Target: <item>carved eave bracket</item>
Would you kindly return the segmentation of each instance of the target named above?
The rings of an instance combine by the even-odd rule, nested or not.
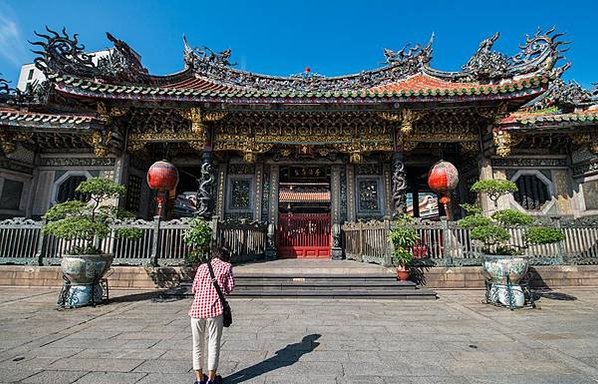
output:
[[[202,147],[208,144],[210,140],[208,130],[207,123],[222,120],[226,116],[226,112],[206,112],[197,107],[179,111],[180,115],[191,122],[191,131],[195,133],[201,143]],[[200,143],[197,143],[193,145],[194,149]]]
[[[579,146],[585,146],[594,154],[598,154],[598,134],[590,132],[580,132],[574,133],[569,134],[570,139],[571,137],[572,142]]]
[[[8,129],[4,127],[0,127],[0,147],[5,154],[13,153],[16,149],[17,143],[21,142],[21,143],[30,141],[33,136],[33,132],[23,132],[13,131]]]
[[[83,140],[92,147],[92,148],[96,157],[107,157],[109,154],[111,145],[113,141],[113,132],[110,130],[95,130],[89,134],[83,136]]]
[[[380,112],[379,116],[385,120],[393,122],[400,122],[400,129],[401,133],[405,134],[409,134],[413,131],[413,127],[416,122],[421,119],[425,115],[425,111],[416,111],[409,109],[405,108],[397,112]]]
[[[104,126],[112,126],[116,118],[123,116],[128,113],[129,109],[127,108],[111,106],[107,106],[104,102],[98,102],[96,106],[96,111],[99,119],[104,122]]]
[[[464,142],[459,142],[459,144],[463,153],[463,154],[470,155],[474,155],[479,153],[480,151],[480,145],[479,141],[462,141]]]
[[[506,157],[510,155],[513,147],[517,146],[523,140],[522,136],[506,129],[502,128],[495,128],[492,132],[493,142],[496,150],[496,154],[501,157]]]

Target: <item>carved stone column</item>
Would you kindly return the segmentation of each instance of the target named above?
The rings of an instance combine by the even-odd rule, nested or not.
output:
[[[393,155],[392,189],[393,210],[392,215],[393,219],[406,212],[405,195],[408,186],[403,155],[401,152],[395,152]]]
[[[356,221],[356,199],[355,176],[355,168],[353,164],[347,164],[347,172],[346,170],[347,177],[347,221],[352,222]]]
[[[340,165],[333,165],[331,171],[331,202],[332,242],[331,253],[332,259],[342,259],[343,255],[341,245],[340,211],[340,182],[341,184],[340,175]]]
[[[199,186],[197,196],[198,212],[196,214],[207,219],[211,219],[211,208],[213,184],[215,179],[213,171],[212,160],[212,152],[209,150],[204,150],[202,156],[201,177],[199,180]]]
[[[267,259],[271,260],[276,258],[277,251],[276,246],[276,230],[278,221],[279,199],[279,165],[272,165],[270,168],[270,200],[269,215],[267,237],[267,244],[266,255]]]
[[[216,206],[215,210],[214,215],[218,216],[223,221],[225,217],[225,194],[226,190],[227,168],[227,164],[225,163],[219,165],[218,178],[217,197]]]
[[[262,163],[256,164],[255,173],[255,193],[254,216],[254,220],[261,222],[262,220],[262,206],[263,184],[263,169],[264,167]]]

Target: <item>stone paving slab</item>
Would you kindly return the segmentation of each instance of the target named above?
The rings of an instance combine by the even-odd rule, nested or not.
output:
[[[480,303],[484,292],[477,290],[440,290],[437,301],[406,302],[387,300],[360,301],[321,299],[232,299],[234,325],[224,333],[220,372],[228,383],[330,383],[339,384],[362,383],[465,383],[542,383],[597,383],[598,376],[598,290],[577,288],[559,291],[538,301],[540,308],[511,311]],[[192,383],[190,326],[186,315],[191,299],[161,299],[156,295],[135,291],[110,291],[114,301],[108,305],[61,311],[55,309],[57,290],[0,287],[0,383]]]

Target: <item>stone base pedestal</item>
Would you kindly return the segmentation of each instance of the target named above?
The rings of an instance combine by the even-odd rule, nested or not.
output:
[[[342,248],[338,247],[332,247],[331,252],[331,258],[334,260],[340,260],[344,258]]]
[[[277,257],[277,252],[276,248],[272,247],[267,247],[265,252],[265,256],[266,260],[275,260]]]

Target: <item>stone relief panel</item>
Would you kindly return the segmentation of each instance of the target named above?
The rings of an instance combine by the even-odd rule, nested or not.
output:
[[[594,180],[592,181],[586,181],[582,186],[584,201],[586,210],[598,210],[598,180]]]

